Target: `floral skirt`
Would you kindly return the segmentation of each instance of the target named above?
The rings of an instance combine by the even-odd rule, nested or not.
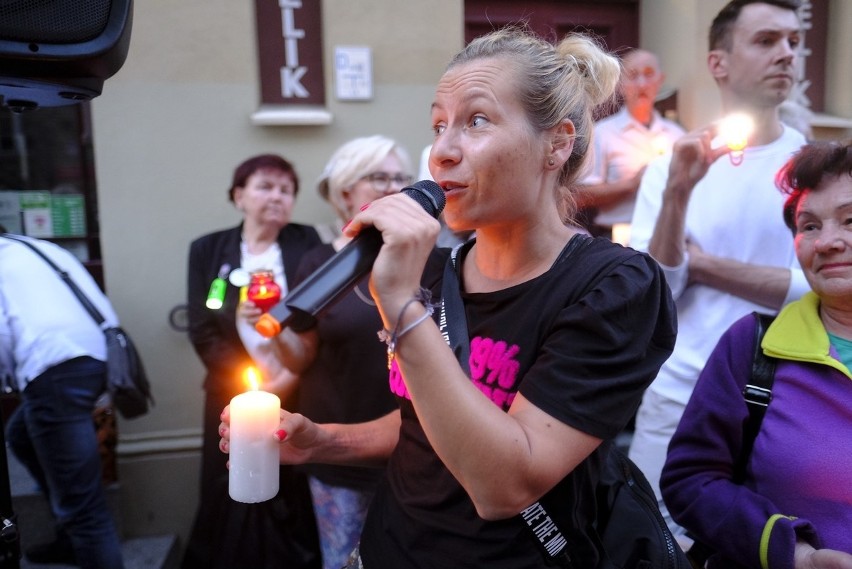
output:
[[[357,546],[350,555],[345,565],[340,569],[364,569],[364,566],[360,556],[359,548]]]

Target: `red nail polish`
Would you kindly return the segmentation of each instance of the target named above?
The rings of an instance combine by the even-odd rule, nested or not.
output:
[[[359,211],[363,211],[369,207],[370,203],[369,202],[364,204],[359,208],[361,210]]]
[[[287,434],[285,430],[281,429],[279,429],[279,430],[275,432],[275,436],[279,441],[283,441],[286,437]]]
[[[341,232],[345,232],[346,228],[351,224],[351,220],[350,220],[346,222],[341,229]]]

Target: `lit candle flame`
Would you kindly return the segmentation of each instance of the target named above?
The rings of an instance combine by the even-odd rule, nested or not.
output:
[[[658,155],[662,155],[666,153],[669,149],[669,145],[668,141],[665,137],[661,136],[657,136],[652,140],[651,144],[653,152]]]
[[[254,366],[250,366],[245,369],[244,375],[244,380],[249,390],[254,391],[258,391],[261,383],[258,370]]]
[[[719,135],[730,150],[730,159],[734,165],[738,165],[742,162],[744,151],[748,144],[748,141],[754,129],[754,123],[752,118],[746,114],[736,113],[728,116],[721,121],[719,128]]]

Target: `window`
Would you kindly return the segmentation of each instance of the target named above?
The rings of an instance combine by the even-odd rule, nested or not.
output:
[[[0,222],[8,231],[47,239],[57,243],[74,253],[86,266],[100,285],[104,288],[98,228],[98,219],[90,111],[89,103],[44,108],[17,114],[6,107],[0,107]]]

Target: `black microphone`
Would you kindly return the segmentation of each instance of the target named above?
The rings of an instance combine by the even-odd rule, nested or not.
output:
[[[314,326],[315,318],[340,297],[347,292],[365,275],[370,271],[383,243],[380,231],[373,227],[366,227],[350,242],[316,270],[259,319],[254,328],[262,335],[270,338],[280,333],[283,328],[288,326],[298,332]],[[437,218],[443,209],[446,199],[443,191],[438,184],[430,180],[421,180],[403,189],[402,193],[415,200],[426,212]]]

